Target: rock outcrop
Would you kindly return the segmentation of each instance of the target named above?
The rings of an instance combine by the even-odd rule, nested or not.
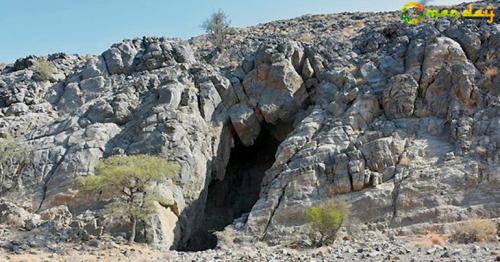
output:
[[[34,76],[33,57],[18,60],[13,64],[0,67],[0,137],[12,135],[33,154],[28,164],[11,163],[18,166],[15,176],[0,193],[3,197],[29,204],[28,210],[50,216],[59,211],[62,220],[69,220],[89,209],[99,212],[94,198],[79,198],[73,187],[74,177],[94,174],[96,160],[118,154],[154,154],[179,163],[182,168],[177,176],[158,185],[158,191],[175,202],[175,210],[158,205],[144,239],[163,248],[185,249],[202,220],[211,182],[227,179],[226,168],[235,145],[253,146],[259,136],[270,135],[281,143],[275,153],[275,161],[263,177],[257,202],[230,227],[244,240],[288,241],[302,231],[303,221],[301,214],[307,206],[334,196],[351,202],[353,215],[362,223],[370,223],[380,228],[407,226],[424,223],[459,221],[467,217],[500,217],[500,75],[485,72],[500,65],[500,27],[478,20],[438,21],[413,27],[402,24],[396,11],[374,15],[366,13],[351,13],[304,17],[235,30],[225,52],[215,56],[204,44],[204,37],[194,38],[188,42],[159,38],[145,38],[125,41],[112,47],[99,56],[53,55],[46,58],[54,65],[54,74],[45,81]],[[10,222],[16,217],[28,218],[26,211],[2,203],[2,219]],[[62,205],[68,206],[67,210],[52,209]],[[305,33],[313,35],[310,41],[303,37]]]

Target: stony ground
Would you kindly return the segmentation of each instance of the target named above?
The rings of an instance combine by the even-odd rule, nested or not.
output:
[[[0,138],[14,137],[17,148],[25,148],[30,156],[11,160],[0,182],[0,224],[24,231],[25,240],[15,235],[0,240],[9,260],[115,260],[228,260],[258,261],[263,260],[444,260],[494,260],[498,255],[498,243],[458,246],[447,244],[442,248],[426,244],[418,250],[417,227],[407,231],[405,240],[366,234],[352,241],[340,241],[330,249],[298,250],[254,244],[260,238],[271,244],[289,243],[308,230],[301,211],[312,205],[338,196],[351,204],[351,214],[359,225],[378,224],[370,230],[464,221],[475,218],[500,219],[500,31],[498,14],[493,26],[481,20],[449,20],[429,21],[413,27],[402,24],[399,11],[377,13],[350,13],[306,16],[234,30],[224,52],[218,54],[203,36],[184,41],[153,37],[126,40],[95,56],[55,54],[42,58],[28,57],[0,67]],[[225,229],[236,234],[242,247],[196,253],[158,252],[139,246],[121,246],[119,241],[110,242],[93,240],[109,228],[97,196],[81,196],[73,186],[74,177],[94,174],[94,164],[110,155],[152,154],[181,163],[179,174],[160,183],[153,189],[176,204],[170,207],[160,206],[147,223],[152,227],[141,237],[157,245],[180,249],[205,241],[196,234],[199,225],[219,222],[204,213],[213,207],[238,219],[231,225],[226,221],[205,231]],[[263,168],[260,162],[242,157],[234,169],[230,164],[238,148],[251,148],[251,156],[276,157],[270,166]],[[239,201],[246,193],[245,180],[257,180],[249,191],[261,192],[250,201]],[[264,152],[252,147],[261,139],[279,141],[277,145]],[[249,167],[260,170],[258,177],[231,170],[248,170],[246,162],[256,162]],[[227,181],[226,185],[212,191],[212,182]],[[211,196],[231,196],[229,201],[212,201]],[[42,70],[38,64],[46,59],[51,66]],[[500,4],[493,3],[496,13],[500,13]],[[489,4],[493,1],[481,1],[477,6]]]
[[[333,246],[319,248],[299,249],[280,246],[271,247],[259,241],[252,246],[234,246],[229,249],[215,249],[199,252],[189,252],[163,251],[151,248],[142,244],[128,245],[115,243],[114,241],[94,240],[79,244],[71,243],[50,245],[46,248],[31,248],[27,247],[22,251],[4,248],[0,250],[0,261],[500,261],[500,247],[499,242],[478,243],[465,245],[446,242],[446,237],[441,237],[445,242],[438,245],[432,242],[429,235],[423,236],[389,237],[378,232],[368,232],[363,236],[351,240],[339,239]]]

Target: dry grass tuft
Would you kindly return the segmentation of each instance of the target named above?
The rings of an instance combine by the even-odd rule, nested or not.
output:
[[[218,245],[226,248],[230,248],[234,247],[235,242],[234,244],[235,235],[234,231],[230,229],[226,229],[226,230],[218,232],[215,232],[216,238],[217,236]]]
[[[355,25],[358,29],[360,29],[364,27],[365,27],[365,22],[362,20],[360,20],[356,22]]]
[[[432,232],[428,232],[428,233],[415,243],[416,246],[422,248],[429,248],[435,245],[443,246],[446,242],[446,238],[440,234],[438,233]]]
[[[493,66],[491,67],[486,67],[485,71],[484,72],[485,77],[488,82],[492,82],[494,80],[498,73],[498,68]]]
[[[489,220],[481,219],[472,219],[474,220],[469,220],[456,226],[455,227],[449,241],[453,242],[466,244],[478,242],[492,241],[496,240],[497,231],[497,226],[495,222]]]
[[[38,80],[45,81],[50,79],[55,73],[56,72],[55,67],[53,63],[47,60],[40,58],[36,60],[35,61],[33,67],[34,74],[37,79]]]
[[[411,159],[407,156],[405,156],[407,155],[403,156],[400,160],[399,164],[404,167],[408,168],[409,167],[411,163]]]
[[[495,57],[495,54],[491,52],[488,52],[485,57],[485,62],[486,64],[490,64],[494,61]]]
[[[348,71],[352,74],[353,74],[357,73],[358,69],[358,67],[354,65],[351,65],[348,69]]]
[[[359,77],[355,79],[356,83],[357,86],[365,84],[364,83],[364,79],[360,77]]]
[[[313,38],[313,37],[310,33],[306,33],[302,35],[302,41],[308,43],[312,42]]]

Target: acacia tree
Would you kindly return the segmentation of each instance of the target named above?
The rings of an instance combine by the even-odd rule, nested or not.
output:
[[[224,11],[220,10],[211,15],[201,26],[205,30],[213,44],[216,45],[219,51],[223,51],[227,36],[230,30],[230,21],[227,15]]]
[[[102,199],[109,202],[105,207],[104,214],[121,222],[131,222],[131,234],[129,240],[129,244],[133,243],[135,239],[137,222],[141,221],[146,222],[148,217],[155,212],[155,201],[164,206],[172,207],[173,203],[172,199],[167,199],[154,192],[151,188],[152,184],[163,180],[176,173],[178,169],[178,165],[161,158],[147,155],[135,155],[131,156],[113,156],[99,162],[96,167],[96,175],[92,176],[80,177],[76,180],[77,186],[81,191],[98,193]]]
[[[6,189],[12,188],[15,181],[17,178],[17,185],[21,186],[20,175],[24,169],[28,164],[31,154],[29,148],[26,146],[18,143],[14,137],[10,135],[7,135],[6,138],[1,139],[0,144],[0,192],[2,192]]]

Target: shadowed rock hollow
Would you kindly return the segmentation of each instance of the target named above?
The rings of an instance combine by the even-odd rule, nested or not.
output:
[[[215,248],[217,244],[217,238],[213,233],[217,231],[221,231],[235,220],[250,212],[253,206],[258,199],[261,187],[261,183],[267,169],[271,167],[274,161],[274,154],[279,144],[279,142],[266,131],[264,129],[251,147],[245,147],[239,139],[235,139],[236,145],[232,150],[225,177],[222,181],[216,180],[209,185],[203,221],[200,225],[198,230],[191,238],[187,244],[186,250],[195,251]]]

